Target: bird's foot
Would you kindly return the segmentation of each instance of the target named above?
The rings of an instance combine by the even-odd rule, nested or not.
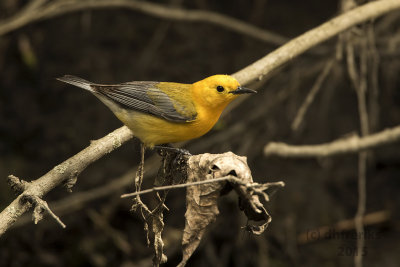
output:
[[[189,156],[193,155],[187,150],[182,148],[177,148],[173,147],[168,144],[164,144],[162,145],[157,145],[153,147],[156,149],[157,149],[157,151],[160,156],[164,156],[166,154],[170,153],[182,155]]]

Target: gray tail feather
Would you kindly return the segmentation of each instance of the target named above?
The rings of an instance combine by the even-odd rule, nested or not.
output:
[[[65,75],[62,77],[57,78],[57,80],[73,85],[84,89],[89,91],[94,92],[93,88],[91,86],[93,83],[90,82],[81,78],[71,75]]]

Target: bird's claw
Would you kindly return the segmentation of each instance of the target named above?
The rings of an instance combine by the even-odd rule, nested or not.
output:
[[[188,150],[181,148],[177,148],[165,145],[159,145],[153,147],[156,148],[158,153],[160,156],[164,156],[166,153],[170,153],[183,155],[188,156],[192,156],[192,155]]]

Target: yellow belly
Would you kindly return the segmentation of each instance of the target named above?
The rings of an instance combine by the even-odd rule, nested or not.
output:
[[[133,131],[134,135],[138,138],[147,146],[151,147],[155,145],[178,142],[193,139],[201,136],[208,132],[216,123],[220,114],[208,114],[200,113],[195,121],[190,122],[176,123],[172,122],[139,112],[123,110],[115,113],[115,115],[129,128]]]

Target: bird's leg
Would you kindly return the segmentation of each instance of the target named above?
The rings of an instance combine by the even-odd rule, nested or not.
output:
[[[157,150],[161,157],[162,155],[166,153],[171,152],[175,154],[181,154],[189,156],[193,155],[188,151],[188,150],[180,148],[176,148],[169,144],[163,144],[161,145],[157,145],[153,147],[157,149]]]
[[[142,182],[143,180],[144,166],[144,162],[145,146],[142,142],[141,145],[141,160],[136,173],[135,181],[135,185],[136,191],[140,191]]]
[[[186,169],[187,165],[187,161],[192,155],[188,150],[179,148],[175,148],[168,144],[164,145],[156,146],[154,147],[158,150],[158,154],[162,157],[163,165],[162,169],[164,177],[172,177],[178,178],[174,175],[171,176],[172,169],[176,170],[182,170],[186,174]],[[170,184],[174,184],[173,183],[174,178],[170,179]]]

